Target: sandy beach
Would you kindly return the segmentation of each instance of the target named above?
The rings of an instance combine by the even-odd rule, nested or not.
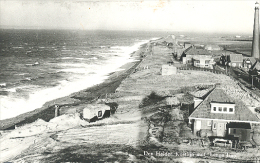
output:
[[[15,117],[3,120],[0,120],[0,130],[7,129],[13,129],[15,125],[19,126],[24,124],[33,122],[38,119],[42,119],[48,121],[54,117],[55,108],[54,105],[56,104],[61,107],[61,114],[64,114],[70,111],[72,109],[65,109],[67,108],[71,108],[71,106],[75,107],[82,104],[91,103],[91,101],[100,98],[104,98],[106,94],[113,93],[120,83],[125,78],[134,71],[135,67],[139,65],[140,61],[140,53],[144,52],[144,47],[140,47],[140,49],[130,55],[137,61],[127,63],[118,69],[120,70],[109,74],[109,77],[102,83],[72,94],[68,96],[53,100],[45,103],[42,107]]]

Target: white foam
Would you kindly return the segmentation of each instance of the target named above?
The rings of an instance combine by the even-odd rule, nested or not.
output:
[[[16,92],[16,88],[11,88],[6,90],[9,92]]]
[[[5,119],[17,116],[17,115],[34,110],[34,109],[42,107],[42,105],[48,101],[69,95],[74,92],[76,92],[81,90],[103,82],[104,80],[108,78],[108,74],[115,71],[119,71],[121,66],[129,62],[135,61],[130,56],[131,53],[137,50],[140,45],[149,42],[146,40],[129,47],[125,46],[119,46],[113,47],[120,50],[117,56],[108,57],[108,59],[104,61],[99,62],[99,64],[83,64],[85,63],[77,64],[63,63],[59,65],[65,68],[61,71],[71,72],[75,72],[66,80],[60,81],[60,85],[50,88],[41,88],[43,89],[36,88],[32,88],[33,92],[30,93],[27,98],[16,98],[18,97],[13,95],[1,97],[0,100],[1,105],[0,110],[0,120]],[[83,73],[87,75],[81,75],[77,73]]]
[[[74,59],[81,60],[85,60],[87,58],[76,58]]]
[[[0,83],[0,87],[5,87],[6,85],[6,83]]]
[[[84,73],[85,74],[87,70],[84,68],[69,68],[67,69],[63,69],[60,71],[67,72],[80,73]]]
[[[14,49],[20,49],[25,47],[11,47]]]
[[[96,57],[94,57],[92,58],[89,59],[97,60],[99,58]]]
[[[63,57],[60,59],[73,59],[73,57]]]

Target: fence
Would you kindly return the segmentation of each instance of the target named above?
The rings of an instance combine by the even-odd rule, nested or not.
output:
[[[227,74],[224,72],[219,70],[211,69],[202,68],[194,67],[177,67],[178,70],[191,70],[200,71],[204,71],[211,72],[217,74]]]

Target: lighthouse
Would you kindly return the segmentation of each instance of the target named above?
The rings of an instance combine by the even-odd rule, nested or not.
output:
[[[252,53],[251,56],[255,58],[259,59],[259,4],[257,1],[255,4],[255,9],[254,22],[253,37],[252,49]]]

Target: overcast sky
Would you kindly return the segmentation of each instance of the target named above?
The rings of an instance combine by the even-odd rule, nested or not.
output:
[[[229,1],[220,0],[210,1],[195,0],[183,1],[169,0],[165,1],[159,0],[133,0],[129,2],[118,0],[97,1],[87,0],[70,1],[44,0],[0,0],[0,28],[23,28],[52,29],[79,29],[86,30],[90,29],[119,30],[168,30],[172,31],[225,32],[252,33],[253,28],[255,0],[243,0],[237,1],[233,0]]]

